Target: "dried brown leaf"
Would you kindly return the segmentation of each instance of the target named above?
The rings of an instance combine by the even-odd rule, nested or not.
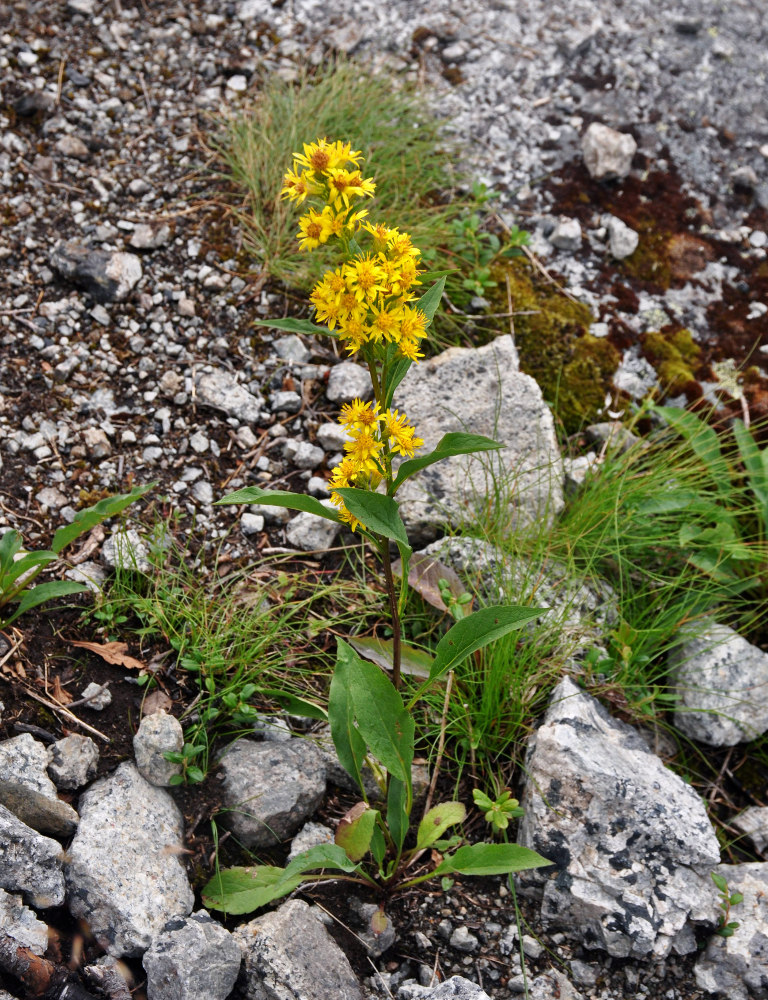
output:
[[[161,712],[165,712],[170,713],[173,703],[171,698],[164,692],[160,690],[155,690],[147,696],[142,705],[142,714],[147,716]]]
[[[114,641],[102,644],[93,642],[81,641],[69,641],[72,646],[89,650],[111,664],[122,666],[128,669],[145,669],[145,663],[127,654],[128,647],[127,643]]]
[[[58,676],[54,678],[52,687],[53,689],[50,696],[53,700],[62,705],[66,705],[72,702],[73,698],[71,694],[62,687],[60,678]]]
[[[431,605],[437,609],[444,612],[448,610],[440,594],[439,580],[443,579],[447,582],[450,593],[456,598],[465,592],[465,588],[455,571],[432,557],[415,554],[410,561],[408,580],[409,585]],[[393,572],[399,576],[402,571],[402,563],[400,559],[393,566]]]

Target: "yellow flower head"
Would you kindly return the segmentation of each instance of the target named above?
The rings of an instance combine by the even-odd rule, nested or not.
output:
[[[360,151],[352,151],[351,144],[338,141],[329,143],[325,138],[320,138],[315,143],[303,144],[304,154],[295,153],[295,161],[313,172],[324,174],[332,169],[343,167],[348,163],[356,167],[361,157]]]
[[[300,174],[294,170],[290,170],[285,173],[283,186],[281,190],[281,197],[290,199],[300,205],[310,193],[314,193],[315,190],[306,173]]]
[[[405,414],[399,415],[398,411],[389,409],[384,415],[384,426],[385,432],[388,437],[391,450],[403,456],[413,457],[415,448],[422,447],[425,441],[415,436],[415,428],[407,424],[407,418]]]
[[[297,236],[301,249],[310,251],[316,248],[321,244],[326,242],[332,233],[333,214],[326,207],[319,213],[311,207],[308,214],[299,219],[299,232]]]
[[[386,277],[380,263],[368,254],[357,258],[344,266],[344,271],[348,287],[361,302],[372,302],[379,293],[383,292],[385,288],[384,284]]]
[[[364,402],[357,397],[352,403],[343,405],[339,417],[339,422],[348,429],[374,429],[383,418],[379,413],[379,404],[374,404],[370,402]]]
[[[353,436],[345,443],[344,447],[349,456],[358,466],[360,471],[380,473],[381,469],[379,459],[384,447],[383,442],[368,428],[353,430]]]
[[[327,174],[329,187],[329,202],[333,207],[341,200],[348,209],[351,197],[359,197],[372,196],[375,190],[375,184],[371,178],[363,178],[359,171],[351,172],[345,169],[335,168],[328,170]]]

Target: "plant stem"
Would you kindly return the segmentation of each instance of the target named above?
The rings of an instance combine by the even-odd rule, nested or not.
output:
[[[396,591],[394,581],[388,539],[381,538],[380,547],[392,619],[393,641],[393,672],[392,681],[396,690],[400,688],[401,678],[401,624]]]

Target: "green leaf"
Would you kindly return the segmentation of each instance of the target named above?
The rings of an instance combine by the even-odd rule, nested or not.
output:
[[[727,892],[728,887],[726,878],[717,872],[711,872],[711,878],[717,889],[721,892]]]
[[[316,498],[303,494],[279,490],[267,490],[255,486],[243,488],[216,501],[217,505],[228,504],[261,504],[308,512],[335,522],[341,521],[337,512],[326,507]]]
[[[674,407],[664,407],[651,405],[651,409],[662,416],[673,429],[683,436],[707,470],[721,496],[728,497],[731,492],[729,467],[721,452],[717,433],[693,413]]]
[[[450,827],[462,822],[466,816],[466,810],[463,804],[459,802],[446,802],[437,805],[430,809],[419,824],[417,835],[417,851],[429,847],[442,837],[443,833]]]
[[[349,691],[360,734],[374,756],[380,761],[390,774],[406,784],[410,789],[412,764],[414,749],[414,720],[403,704],[402,698],[389,679],[377,666],[361,659],[350,649],[351,656],[355,658],[349,665]]]
[[[390,775],[390,780],[387,795],[387,826],[397,851],[401,851],[410,826],[410,811],[408,786],[402,781]]]
[[[454,269],[424,272],[419,275],[419,279],[422,283],[427,282],[434,282],[440,279],[457,273],[458,269],[454,268]]]
[[[339,821],[334,839],[337,846],[341,847],[349,859],[354,862],[360,861],[369,850],[379,812],[369,807],[367,803],[361,801],[351,808]]]
[[[374,829],[370,847],[371,853],[380,871],[386,856],[387,844],[383,832],[379,824]]]
[[[348,637],[348,642],[356,651],[359,655],[373,662],[383,669],[392,671],[394,659],[394,644],[392,640],[385,640],[375,637]],[[401,646],[401,673],[423,679],[428,677],[434,658],[427,652],[404,643]]]
[[[144,486],[136,487],[127,494],[119,494],[105,498],[91,507],[77,513],[72,523],[59,528],[54,535],[51,548],[54,553],[58,554],[68,545],[77,538],[110,517],[116,516],[156,486],[155,482]]]
[[[328,704],[328,717],[333,741],[340,764],[355,781],[364,793],[364,788],[361,771],[366,754],[365,741],[354,724],[354,714],[350,691],[350,677],[352,665],[358,658],[349,645],[339,638],[337,642],[337,658],[330,686]]]
[[[29,552],[13,562],[8,570],[0,576],[3,592],[11,592],[13,584],[26,574],[30,573],[30,578],[17,586],[17,592],[29,585],[43,567],[58,558],[56,554],[48,550]],[[7,601],[14,598],[5,595],[3,599]]]
[[[729,902],[732,906],[737,905],[743,902],[744,898],[743,894],[740,892],[733,892],[729,898]]]
[[[429,679],[434,680],[453,668],[478,649],[520,627],[544,613],[548,609],[501,605],[481,609],[456,622],[441,639],[436,648],[435,657]]]
[[[426,327],[429,327],[440,304],[445,287],[446,277],[444,276],[434,283],[430,288],[416,303],[416,308],[424,314],[427,320]]]
[[[391,488],[393,494],[405,480],[424,468],[446,458],[463,454],[471,454],[481,451],[498,450],[503,446],[499,443],[481,435],[477,435],[460,432],[452,432],[444,435],[432,452],[403,462],[398,469],[397,475]]]
[[[291,878],[298,874],[328,868],[336,869],[349,873],[356,871],[359,867],[356,863],[348,858],[344,850],[336,844],[324,843],[308,849],[297,856],[288,864],[285,870],[285,878]]]
[[[317,325],[309,320],[289,317],[280,319],[259,319],[253,324],[256,326],[261,326],[290,332],[299,334],[316,335],[323,335],[338,336],[338,331],[332,331],[327,327]]]
[[[88,587],[83,584],[67,581],[54,581],[42,584],[22,593],[19,603],[13,615],[1,620],[4,627],[10,624],[27,611],[47,601],[58,598],[88,591]]]
[[[328,714],[322,706],[279,689],[266,688],[261,690],[262,695],[275,701],[286,711],[290,714],[305,718],[311,718],[327,722]]]
[[[741,458],[746,470],[750,487],[762,508],[762,516],[764,527],[768,527],[768,448],[761,450],[751,433],[741,420],[734,420],[733,430]]]
[[[411,367],[412,361],[406,358],[401,358],[393,363],[389,370],[386,384],[384,387],[384,398],[383,407],[385,410],[391,407],[394,393]]]
[[[202,889],[202,900],[207,909],[221,910],[234,915],[249,913],[270,903],[290,893],[302,883],[301,873],[291,878],[287,878],[284,869],[271,866],[261,865],[251,867],[236,867],[219,871]]]
[[[505,874],[552,865],[552,863],[534,851],[516,844],[501,843],[497,844],[480,843],[461,847],[454,854],[446,857],[432,874],[436,876],[455,873],[467,875],[482,876]]]
[[[409,543],[405,527],[400,516],[398,504],[392,497],[370,491],[346,487],[335,490],[340,495],[351,514],[371,530],[410,549]]]
[[[23,542],[21,534],[15,530],[7,530],[0,538],[0,574],[4,574],[14,564],[14,556],[21,550]]]

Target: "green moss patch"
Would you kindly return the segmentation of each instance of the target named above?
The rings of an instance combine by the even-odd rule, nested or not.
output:
[[[680,329],[673,332],[650,331],[641,338],[644,353],[658,373],[664,391],[668,393],[683,391],[688,383],[696,381],[696,371],[700,364],[701,348],[693,339],[691,332],[686,329]]]

